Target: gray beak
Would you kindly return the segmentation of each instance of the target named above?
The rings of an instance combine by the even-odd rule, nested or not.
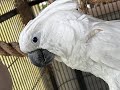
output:
[[[34,51],[28,53],[28,56],[33,64],[36,66],[41,67],[47,66],[54,58],[55,55],[47,50],[45,49],[38,49]]]

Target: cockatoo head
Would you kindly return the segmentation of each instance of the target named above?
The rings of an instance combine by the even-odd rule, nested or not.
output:
[[[53,21],[59,21],[63,19],[65,17],[58,18],[54,16],[55,13],[60,11],[65,10],[76,9],[77,6],[75,2],[74,4],[72,0],[58,0],[54,2],[44,9],[35,19],[28,22],[28,23],[23,30],[20,35],[19,39],[19,43],[21,51],[28,54],[28,56],[33,64],[39,67],[41,67],[45,66],[51,62],[54,58],[56,53],[54,49],[55,49],[53,43],[55,44],[57,42],[57,38],[53,37],[55,35],[57,34],[53,33],[54,34],[53,36],[51,33],[52,32],[53,32],[53,27],[55,26],[57,30],[57,26],[54,25],[57,23]],[[61,33],[63,31],[62,29]],[[52,41],[52,45],[51,43]]]
[[[40,47],[41,39],[42,35],[41,37],[42,28],[39,26],[37,27],[33,27],[36,26],[36,22],[35,24],[30,21],[26,26],[22,32],[21,31],[19,42],[21,51],[23,51],[23,52],[28,54],[28,56],[33,64],[39,67],[41,67],[45,66],[51,62],[53,60],[54,56],[54,54],[49,52],[49,51]]]

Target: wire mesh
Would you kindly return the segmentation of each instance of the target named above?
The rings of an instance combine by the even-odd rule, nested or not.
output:
[[[65,65],[64,63],[59,63],[61,62],[54,61],[53,64],[54,72],[56,79],[58,87],[59,90],[80,90],[80,88],[75,74],[74,70],[73,70]]]
[[[109,90],[109,88],[107,84],[101,79],[97,77],[96,77],[93,75],[89,73],[82,72],[84,79],[84,80],[86,84],[87,90]]]
[[[42,10],[50,4],[46,1],[43,2],[38,4],[37,4],[31,7],[32,10],[35,17],[39,14],[41,10]]]
[[[14,0],[0,0],[0,15],[1,15],[8,12],[9,11],[15,8],[14,5]]]

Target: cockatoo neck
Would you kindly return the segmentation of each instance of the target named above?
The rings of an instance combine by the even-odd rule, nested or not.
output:
[[[80,17],[78,19],[79,20],[79,27],[75,26],[72,27],[72,25],[74,22],[73,21],[69,21],[71,25],[71,28],[73,28],[73,34],[74,34],[74,38],[76,38],[77,40],[75,40],[73,42],[75,42],[75,44],[73,45],[73,47],[71,48],[71,50],[69,50],[70,49],[70,47],[66,46],[67,49],[66,50],[69,50],[69,51],[66,51],[66,52],[61,52],[65,50],[60,50],[59,48],[57,51],[55,50],[56,52],[55,53],[57,53],[58,56],[59,56],[59,59],[62,59],[60,61],[63,61],[67,66],[69,66],[74,69],[83,70],[83,71],[87,71],[88,72],[89,71],[89,67],[92,67],[90,66],[92,64],[88,62],[93,62],[88,58],[87,53],[88,52],[88,47],[87,47],[89,43],[88,44],[89,40],[92,38],[92,35],[94,35],[97,34],[99,32],[99,30],[97,31],[97,30],[94,30],[94,26],[96,26],[96,24],[98,24],[102,22],[102,20],[99,21],[99,19],[91,18],[91,17],[89,17],[86,15],[85,14],[81,14]],[[71,51],[71,53],[69,51]],[[78,28],[80,28],[78,29]],[[78,53],[80,53],[78,54]],[[73,63],[73,62],[75,62]],[[78,24],[77,24],[78,25]],[[80,33],[79,32],[80,32]],[[66,43],[66,42],[65,42]],[[67,44],[66,44],[67,45]],[[58,46],[59,47],[59,46]],[[89,65],[89,66],[88,66]]]

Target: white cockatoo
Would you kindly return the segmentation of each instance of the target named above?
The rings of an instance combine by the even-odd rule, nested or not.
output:
[[[45,66],[51,62],[54,59],[64,63],[73,69],[81,70],[82,71],[89,72],[95,75],[96,76],[101,78],[108,83],[110,90],[120,90],[120,22],[119,20],[113,21],[106,21],[94,18],[91,16],[84,14],[81,12],[77,10],[78,6],[76,2],[71,0],[57,0],[44,9],[37,17],[29,22],[21,33],[20,36],[19,40],[20,48],[24,53],[28,53],[28,55],[31,60],[31,62],[37,66],[41,67]]]

